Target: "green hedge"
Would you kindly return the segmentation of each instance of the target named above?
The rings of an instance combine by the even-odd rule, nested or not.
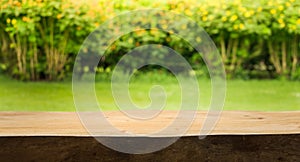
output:
[[[76,56],[81,44],[85,38],[93,28],[91,24],[92,20],[87,15],[88,8],[81,6],[76,6],[64,1],[36,1],[32,0],[24,1],[11,1],[5,0],[0,2],[1,8],[0,15],[1,55],[1,70],[16,78],[23,80],[39,80],[43,79],[48,80],[56,80],[63,79],[66,75],[66,74],[71,72],[72,60],[71,58]]]
[[[0,42],[1,46],[0,61],[0,71],[22,80],[60,80],[71,74],[73,63],[80,46],[89,33],[106,20],[126,11],[144,8],[157,8],[185,14],[194,20],[207,31],[214,41],[219,49],[229,78],[285,78],[299,80],[300,76],[300,42],[300,2],[293,0],[267,0],[252,2],[230,1],[222,2],[218,1],[198,2],[193,0],[185,1],[157,1],[141,0],[137,2],[115,1],[115,3],[101,0],[96,4],[86,5],[73,3],[66,0],[59,1],[25,0],[21,1],[1,0],[0,5]],[[185,41],[169,33],[149,30],[133,32],[124,36],[112,44],[108,50],[105,65],[99,65],[98,72],[110,71],[122,55],[127,51],[141,45],[149,43],[157,43],[169,46],[177,51],[187,58],[196,70],[196,75],[208,75],[203,62],[194,49],[189,47]],[[181,30],[186,30],[190,26],[183,26]],[[191,33],[195,38],[197,37],[196,33]],[[156,22],[161,23],[167,24],[167,22]]]

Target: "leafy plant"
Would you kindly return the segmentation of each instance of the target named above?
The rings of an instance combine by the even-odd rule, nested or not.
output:
[[[92,30],[105,21],[121,13],[137,9],[152,8],[157,8],[183,14],[191,18],[206,30],[216,44],[221,54],[229,78],[276,78],[299,79],[300,49],[300,2],[295,0],[262,0],[254,2],[247,0],[222,1],[222,0],[203,1],[191,0],[186,1],[178,0],[161,1],[157,0],[151,1],[147,0],[131,1],[117,0],[113,2],[101,0],[84,4],[71,0],[1,0],[0,5],[0,42],[1,46],[0,69],[15,78],[23,80],[60,80],[71,74],[76,55],[82,43]],[[136,47],[151,43],[161,44],[172,48],[185,57],[192,65],[198,75],[207,75],[205,65],[197,52],[184,40],[175,36],[171,33],[154,30],[139,30],[125,35],[111,44],[106,52],[105,63],[96,68],[99,73],[111,71],[122,55]],[[159,25],[163,28],[167,28],[169,22],[152,19],[151,28]],[[196,38],[201,42],[198,33],[189,31],[188,38]],[[189,24],[181,25],[181,30],[185,31],[193,27]],[[118,32],[118,26],[110,26],[113,32]],[[149,21],[147,19],[141,20],[134,19],[132,23]],[[83,71],[90,71],[96,67],[84,67]]]

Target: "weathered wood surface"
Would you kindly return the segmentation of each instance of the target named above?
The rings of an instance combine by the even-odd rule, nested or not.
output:
[[[0,136],[90,136],[82,125],[79,118],[75,112],[0,112]],[[214,129],[210,133],[210,135],[244,135],[255,134],[257,135],[262,134],[300,134],[300,111],[284,112],[261,112],[239,111],[223,111]],[[130,131],[139,134],[143,134],[155,131],[159,131],[162,128],[169,125],[174,119],[176,117],[177,111],[164,111],[154,119],[142,121],[131,119],[125,116],[121,112],[111,111],[106,111],[105,114],[106,118],[117,128],[123,131]],[[205,117],[206,113],[199,111],[193,123],[185,135],[188,136],[193,136],[198,135]],[[173,132],[176,135],[176,129],[174,128]],[[107,128],[103,128],[104,133]]]

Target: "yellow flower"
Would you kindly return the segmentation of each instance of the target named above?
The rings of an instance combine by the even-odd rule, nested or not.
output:
[[[281,23],[280,26],[280,28],[284,28],[285,27],[285,23]]]
[[[247,12],[243,15],[247,18],[250,17],[252,14],[249,12]]]
[[[284,6],[281,5],[277,8],[281,11],[284,9]]]
[[[270,13],[274,15],[274,13],[275,15],[277,11],[275,9],[271,9],[270,12]]]
[[[239,25],[236,24],[232,27],[236,30],[239,28]]]
[[[202,19],[203,21],[207,21],[207,17],[205,16],[203,16]]]
[[[234,3],[236,4],[240,4],[241,2],[241,0],[235,0]]]
[[[62,14],[58,14],[57,17],[57,19],[61,19],[62,18]]]
[[[16,6],[21,6],[21,3],[19,1],[15,1],[12,3]]]
[[[158,33],[157,29],[151,29],[150,32],[151,35],[156,35]]]
[[[278,21],[281,25],[282,24],[284,23],[283,19],[278,19]]]
[[[232,17],[231,15],[230,21],[234,21],[237,20],[238,16],[237,15],[233,15]]]
[[[11,23],[14,25],[18,22],[17,21],[16,19],[12,19]]]
[[[226,15],[228,16],[232,14],[231,13],[230,11],[226,11]]]
[[[300,25],[300,17],[297,21],[297,25]]]
[[[134,41],[132,38],[129,38],[128,43],[132,44]]]
[[[71,6],[67,3],[62,5],[62,9],[65,9],[70,7]]]
[[[184,5],[185,4],[182,3],[178,4],[177,8],[180,10],[183,10],[184,9]]]
[[[273,5],[272,1],[269,1],[268,4],[268,6],[272,6]]]
[[[202,7],[199,7],[199,11],[202,12],[206,11],[205,7],[204,6],[200,6]]]
[[[243,12],[247,11],[246,8],[242,7],[240,7],[237,9],[241,12]]]
[[[288,2],[285,3],[287,7],[290,7],[292,5]]]
[[[224,4],[222,4],[222,9],[226,9],[228,7]]]
[[[295,1],[296,0],[291,0],[289,1],[293,3]]]
[[[162,29],[166,30],[168,27],[168,25],[164,24],[162,25]]]
[[[141,36],[145,33],[145,30],[139,29],[138,29],[135,31],[136,35]]]
[[[193,14],[188,8],[185,12],[186,15],[188,16],[192,16]]]
[[[22,21],[27,22],[31,21],[30,20],[30,18],[23,16],[22,19]]]
[[[185,24],[181,26],[181,29],[184,30],[187,28],[186,24]]]
[[[244,24],[239,24],[239,28],[242,29],[246,28],[245,27]]]
[[[223,22],[227,21],[227,17],[223,16],[222,19]]]
[[[262,10],[262,7],[258,7],[257,10],[259,12],[263,11]]]
[[[8,18],[6,21],[8,24],[11,22],[11,19]]]

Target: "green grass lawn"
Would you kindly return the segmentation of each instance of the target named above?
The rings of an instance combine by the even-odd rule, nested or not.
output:
[[[246,110],[269,111],[277,111],[300,110],[300,82],[296,82],[273,80],[253,80],[249,81],[235,80],[227,81],[227,93],[224,110]],[[72,84],[70,81],[60,82],[22,82],[9,79],[0,75],[0,111],[75,111],[72,93]],[[148,95],[149,88],[158,83],[164,87],[168,97],[167,100],[166,109],[178,109],[180,101],[180,89],[176,81],[164,82],[149,82],[137,79],[130,84],[130,91],[133,100],[138,106],[143,107],[147,106],[150,102]],[[117,109],[114,103],[110,89],[110,82],[96,82],[96,91],[98,100],[102,109],[107,110],[112,110]],[[199,109],[207,109],[210,102],[210,84],[209,80],[199,80],[200,90],[200,98]]]

